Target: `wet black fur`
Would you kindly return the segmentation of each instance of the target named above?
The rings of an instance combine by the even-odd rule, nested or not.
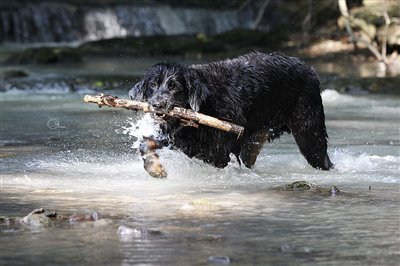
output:
[[[133,100],[146,101],[160,109],[170,109],[176,106],[189,108],[202,113],[232,122],[245,127],[244,135],[238,139],[236,135],[204,126],[197,128],[187,127],[181,128],[178,119],[168,119],[163,128],[162,134],[167,134],[169,142],[172,146],[181,150],[190,157],[195,157],[201,159],[205,162],[221,168],[226,166],[230,160],[230,153],[235,154],[246,166],[251,167],[254,163],[249,160],[248,147],[259,140],[253,136],[264,135],[270,141],[281,136],[285,132],[292,133],[300,150],[310,165],[316,168],[327,170],[331,168],[332,164],[327,154],[327,137],[324,112],[320,92],[320,85],[318,76],[314,69],[297,58],[276,54],[250,53],[237,58],[200,65],[184,65],[173,63],[160,63],[149,69],[142,80],[133,87],[129,93]]]

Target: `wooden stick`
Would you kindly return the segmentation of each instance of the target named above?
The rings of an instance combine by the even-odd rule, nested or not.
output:
[[[107,95],[101,94],[97,96],[85,95],[84,99],[83,99],[85,103],[96,103],[100,107],[105,106],[123,108],[131,110],[140,110],[144,112],[150,112],[162,114],[187,120],[192,121],[199,124],[204,125],[225,131],[237,134],[239,138],[243,134],[244,128],[241,126],[206,115],[187,109],[179,107],[174,107],[173,110],[167,113],[161,113],[155,110],[150,104],[143,102],[136,101],[123,99],[119,99],[118,97]]]

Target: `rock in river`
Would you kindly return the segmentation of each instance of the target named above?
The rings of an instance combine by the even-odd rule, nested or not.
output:
[[[26,216],[20,219],[20,222],[25,225],[36,227],[46,226],[50,226],[52,221],[52,218],[56,218],[57,216],[57,212],[55,211],[51,211],[40,208],[34,210]]]

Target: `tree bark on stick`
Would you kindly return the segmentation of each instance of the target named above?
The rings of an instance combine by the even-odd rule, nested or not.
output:
[[[225,131],[237,134],[239,138],[243,134],[244,128],[241,126],[222,120],[187,109],[179,107],[175,107],[170,111],[165,113],[157,111],[148,103],[129,100],[123,99],[119,99],[118,97],[107,95],[101,94],[97,96],[85,95],[83,100],[87,103],[96,103],[99,107],[106,106],[112,107],[123,108],[131,110],[140,110],[144,112],[150,112],[159,114],[163,114],[174,117],[190,121],[186,124],[196,127],[198,123],[199,124],[204,125]]]

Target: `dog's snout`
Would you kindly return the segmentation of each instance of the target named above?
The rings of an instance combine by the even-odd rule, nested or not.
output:
[[[163,109],[166,108],[168,102],[167,98],[166,98],[162,96],[158,95],[158,96],[152,98],[149,102],[152,106],[159,109]]]

